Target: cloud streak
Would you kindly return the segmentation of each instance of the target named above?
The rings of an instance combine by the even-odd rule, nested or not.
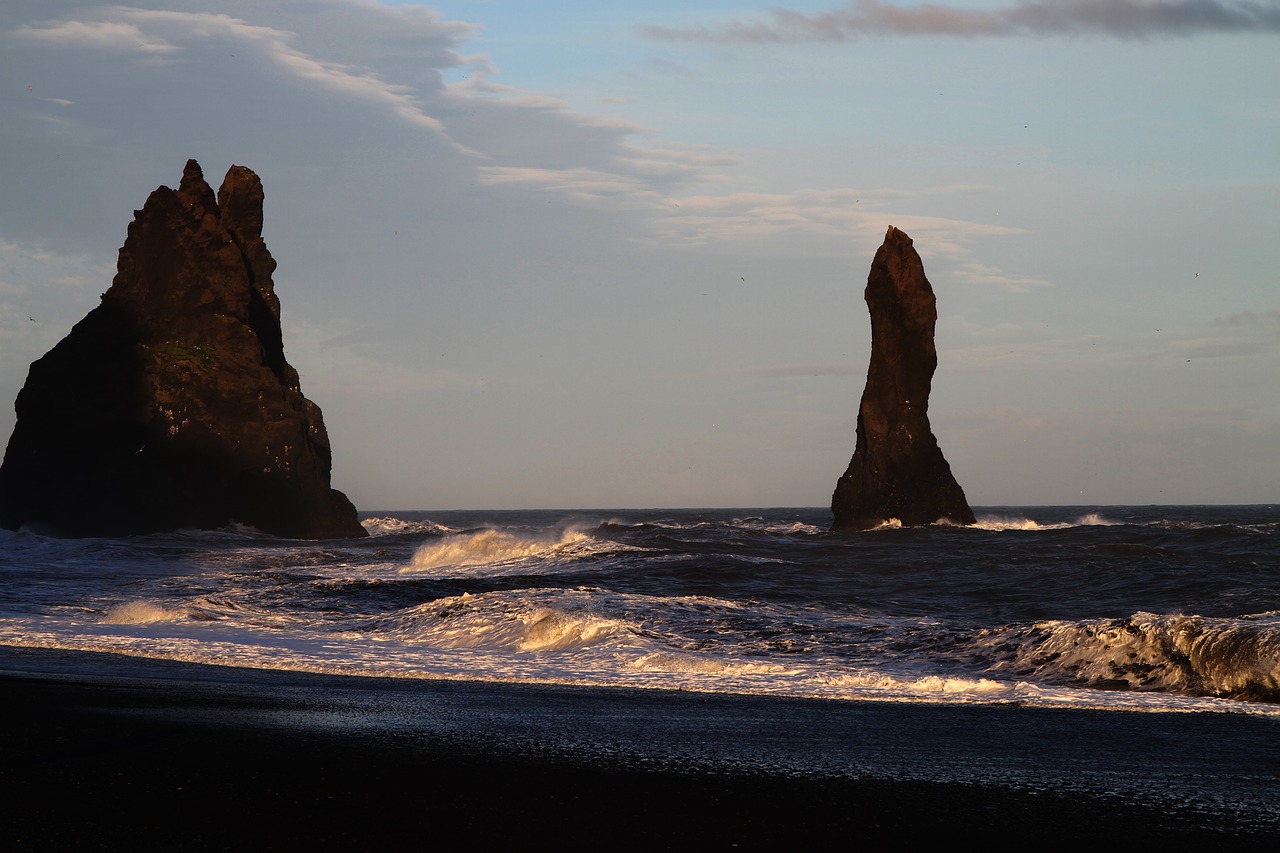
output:
[[[22,25],[14,31],[15,35],[48,43],[138,53],[145,55],[166,55],[176,53],[181,49],[161,38],[145,34],[134,24],[108,21],[77,21],[73,20],[41,26]]]
[[[442,121],[428,113],[414,88],[387,81],[371,70],[319,59],[296,47],[298,34],[267,26],[253,24],[228,14],[111,7],[89,12],[106,16],[109,20],[72,20],[22,26],[13,31],[16,36],[53,45],[130,52],[149,58],[172,62],[199,43],[218,40],[257,52],[289,76],[355,100],[384,107],[405,121],[440,134],[467,155],[477,154],[449,137]],[[441,34],[453,34],[450,28],[440,24]]]
[[[660,40],[722,43],[791,43],[848,41],[864,36],[922,36],[972,38],[986,37],[1100,35],[1127,39],[1190,36],[1212,33],[1280,33],[1280,4],[1250,0],[1046,0],[1014,3],[991,9],[971,9],[932,3],[898,5],[872,0],[859,0],[839,8],[817,14],[784,9],[773,10],[769,19],[755,22],[736,20],[717,25],[703,25],[687,28],[647,27],[644,34]]]
[[[806,233],[843,240],[852,235],[866,235],[875,242],[888,223],[903,229],[928,248],[931,255],[967,255],[969,242],[977,238],[1020,234],[1022,229],[989,223],[907,212],[903,208],[914,196],[929,197],[983,192],[979,185],[956,185],[919,191],[843,188],[798,190],[787,193],[740,192],[665,198],[663,214],[653,222],[653,238],[668,245],[691,245],[730,240],[759,240],[778,235]],[[928,203],[918,199],[909,205],[918,208]]]

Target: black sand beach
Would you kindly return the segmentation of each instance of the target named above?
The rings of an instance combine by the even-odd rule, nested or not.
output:
[[[766,849],[836,843],[867,849],[898,849],[938,837],[1116,844],[1145,850],[1167,841],[1197,844],[1198,849],[1270,850],[1280,838],[1280,744],[1274,721],[1233,714],[1150,714],[791,700],[680,693],[351,678],[204,667],[111,656],[3,648],[0,661],[6,717],[0,773],[5,809],[1,842],[9,850],[236,850],[426,848],[445,844],[540,843],[562,849]]]

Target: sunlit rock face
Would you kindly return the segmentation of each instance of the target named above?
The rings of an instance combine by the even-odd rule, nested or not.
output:
[[[970,525],[976,520],[932,433],[927,412],[932,379],[938,362],[933,336],[937,317],[935,296],[910,236],[891,226],[872,263],[865,291],[872,327],[872,349],[867,379],[858,414],[856,448],[848,468],[837,484],[832,500],[833,530],[862,530],[896,522],[906,526],[925,525],[941,521]]]
[[[276,265],[262,238],[264,191],[259,177],[246,167],[231,166],[216,197],[195,160],[188,161],[179,188],[158,187],[136,214],[119,255],[117,276],[101,301],[50,352],[34,363],[16,402],[17,421],[0,470],[0,524],[12,530],[24,525],[72,536],[122,535],[184,528],[213,529],[239,524],[281,536],[312,539],[366,536],[349,499],[330,487],[331,451],[321,412],[300,390],[298,373],[285,360],[278,302],[271,277]]]

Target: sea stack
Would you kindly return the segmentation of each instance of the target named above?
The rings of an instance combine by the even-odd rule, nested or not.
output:
[[[871,316],[872,346],[869,369],[857,420],[856,448],[847,470],[837,483],[832,499],[833,531],[866,530],[896,521],[910,527],[935,523],[972,524],[976,520],[932,433],[927,412],[932,379],[937,363],[934,335],[937,314],[935,296],[910,236],[891,226],[874,258],[864,294]]]
[[[366,535],[347,496],[330,487],[331,451],[320,409],[303,395],[296,370],[285,361],[278,301],[271,277],[276,265],[262,238],[264,189],[257,175],[247,167],[231,166],[216,197],[195,160],[190,160],[177,191],[161,185],[131,222],[113,283],[100,302],[54,348],[33,364],[15,404],[17,419],[0,471],[0,526],[13,530],[23,526],[67,536],[116,536],[179,529],[216,529],[238,524],[283,537],[313,539],[360,537]]]

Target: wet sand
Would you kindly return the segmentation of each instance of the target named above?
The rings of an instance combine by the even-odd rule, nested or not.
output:
[[[15,850],[352,850],[498,844],[575,849],[806,849],[819,844],[878,850],[960,839],[1151,848],[1167,842],[1193,843],[1198,849],[1273,850],[1280,839],[1280,732],[1275,721],[1236,714],[1143,714],[774,699],[666,692],[374,679],[238,670],[98,655],[0,648],[0,690],[8,718],[0,733],[0,792],[5,806],[0,845]]]

